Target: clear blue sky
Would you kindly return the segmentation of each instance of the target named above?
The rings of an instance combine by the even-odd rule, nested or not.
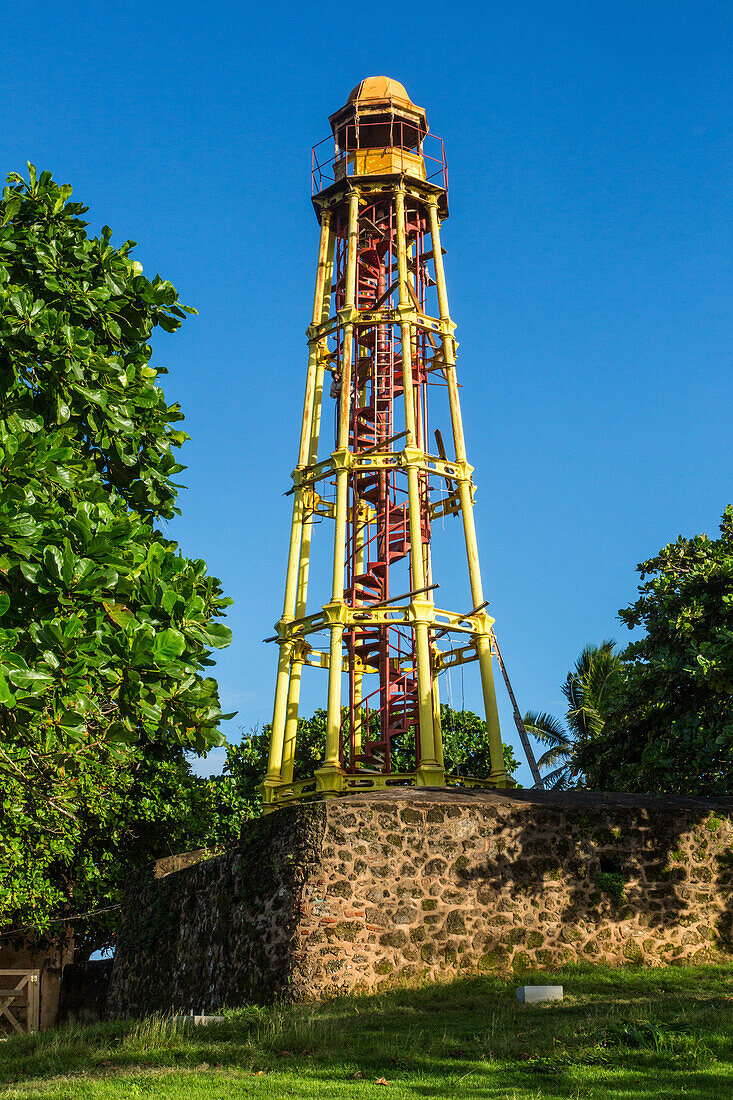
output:
[[[355,5],[327,3],[58,3],[28,0],[4,7],[2,55],[5,92],[0,148],[2,171],[23,170],[28,159],[72,185],[95,230],[108,222],[118,242],[134,237],[147,274],[160,271],[199,312],[177,335],[156,337],[157,362],[167,365],[166,395],[183,406],[192,440],[185,449],[183,516],[168,528],[189,555],[204,557],[235,600],[229,619],[236,640],[217,665],[225,710],[239,709],[228,735],[270,718],[275,652],[261,643],[280,613],[290,501],[283,497],[295,459],[317,238],[309,197],[309,146],[328,133],[327,117],[364,75],[387,74],[402,81],[447,145],[452,215],[444,230],[451,308],[458,327],[466,434],[479,488],[476,514],[487,591],[520,706],[561,712],[560,684],[583,643],[623,634],[615,612],[636,596],[635,565],[680,533],[714,532],[731,491],[730,232],[730,3],[567,0]],[[325,680],[313,671],[305,706],[325,701]],[[465,674],[465,704],[479,707],[478,683],[470,665]],[[514,741],[509,709],[501,697],[505,728]],[[454,702],[460,703],[460,678],[453,677]]]

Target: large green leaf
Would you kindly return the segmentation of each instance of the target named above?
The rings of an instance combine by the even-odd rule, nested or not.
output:
[[[63,559],[62,552],[55,546],[47,546],[43,552],[43,563],[47,573],[56,581],[61,582],[63,573]]]
[[[71,710],[65,710],[62,714],[59,720],[60,725],[66,734],[77,736],[83,735],[86,731],[86,725],[82,716]]]
[[[232,632],[230,628],[218,623],[210,623],[205,629],[205,636],[209,644],[214,648],[225,648],[231,644],[232,638]]]
[[[184,635],[179,631],[173,628],[168,628],[156,634],[153,644],[153,656],[156,664],[161,665],[182,655],[186,647],[186,641]]]
[[[9,672],[9,678],[15,687],[32,694],[37,694],[43,691],[53,683],[53,677],[33,669],[14,669]]]
[[[126,627],[135,621],[135,616],[124,604],[116,603],[109,603],[103,600],[103,605],[111,619],[121,627]]]
[[[14,706],[16,701],[15,697],[5,677],[0,672],[0,704],[9,707]]]

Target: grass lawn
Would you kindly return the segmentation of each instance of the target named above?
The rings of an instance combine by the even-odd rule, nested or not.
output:
[[[587,1097],[602,1100],[644,1100],[649,1097],[733,1100],[733,965],[658,969],[592,967],[585,964],[549,974],[535,971],[509,978],[471,977],[443,985],[333,1001],[317,1006],[252,1007],[230,1011],[224,1023],[195,1028],[156,1018],[137,1022],[66,1028],[36,1036],[17,1036],[0,1043],[0,1097],[72,1100],[153,1097],[168,1100],[229,1100],[233,1098],[411,1098],[478,1097],[526,1100]],[[564,1002],[520,1006],[514,992],[518,983],[564,984]]]

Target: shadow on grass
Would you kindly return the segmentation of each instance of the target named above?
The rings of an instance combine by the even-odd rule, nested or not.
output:
[[[306,1085],[341,1083],[346,1089],[385,1077],[409,1095],[430,1097],[463,1096],[576,1096],[585,1085],[613,1082],[609,1096],[624,1098],[655,1096],[661,1073],[673,1089],[665,1094],[704,1100],[725,1094],[715,1079],[733,1073],[730,1031],[732,966],[674,967],[663,970],[597,967],[582,963],[554,973],[551,981],[565,985],[565,1002],[523,1007],[516,1001],[515,988],[520,978],[472,977],[447,984],[339,1000],[319,1005],[249,1007],[230,1012],[224,1023],[198,1028],[157,1017],[135,1022],[64,1028],[37,1036],[20,1036],[0,1045],[0,1083],[25,1082],[61,1075],[144,1074],[154,1068],[263,1071],[269,1076]],[[636,1046],[623,1036],[662,1036],[659,1042]],[[520,980],[540,983],[549,979],[545,972],[529,971]]]

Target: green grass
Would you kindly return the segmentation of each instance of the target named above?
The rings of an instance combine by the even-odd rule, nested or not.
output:
[[[452,1097],[527,1100],[560,1098],[733,1100],[733,965],[659,969],[590,967],[586,964],[550,974],[535,971],[510,978],[471,977],[443,985],[333,1001],[323,1005],[233,1009],[224,1023],[195,1028],[156,1018],[136,1022],[65,1028],[37,1036],[17,1036],[0,1043],[0,1097],[52,1100],[153,1097],[168,1100],[229,1100],[233,1098],[442,1098]],[[516,1001],[515,986],[524,982],[564,984],[564,1002],[522,1006]]]

